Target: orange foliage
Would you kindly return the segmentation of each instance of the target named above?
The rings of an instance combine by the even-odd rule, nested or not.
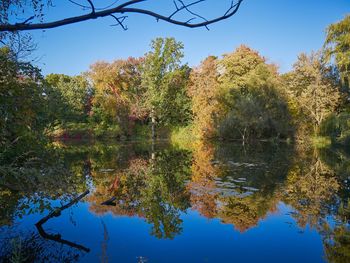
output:
[[[188,92],[192,99],[192,110],[194,114],[195,133],[201,137],[213,137],[215,134],[215,118],[217,114],[218,108],[218,103],[217,98],[219,85],[218,80],[217,64],[217,60],[214,56],[210,56],[202,62],[200,66],[192,71],[190,77],[190,83]]]

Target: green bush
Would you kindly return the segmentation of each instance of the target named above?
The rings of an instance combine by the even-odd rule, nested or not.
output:
[[[193,131],[193,127],[191,126],[186,126],[184,127],[176,127],[171,130],[170,140],[172,144],[177,146],[183,149],[188,149],[197,139]]]
[[[123,134],[123,133],[119,125],[116,124],[110,125],[99,124],[94,126],[93,131],[94,137],[100,138],[104,137],[105,138],[122,138]]]

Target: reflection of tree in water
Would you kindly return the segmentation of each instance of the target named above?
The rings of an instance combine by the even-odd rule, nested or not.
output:
[[[255,193],[245,197],[236,197],[222,198],[223,202],[222,209],[221,208],[218,214],[218,217],[221,218],[224,223],[232,224],[237,229],[241,232],[247,231],[249,229],[257,225],[259,221],[265,217],[269,212],[273,212],[277,209],[277,205],[279,200],[277,196],[268,196],[263,193]]]
[[[89,172],[89,168],[84,161],[79,160],[81,163],[65,161],[66,153],[60,150],[48,150],[42,146],[40,154],[34,154],[42,158],[34,158],[22,163],[20,170],[15,166],[1,167],[0,172],[0,226],[3,226],[0,231],[8,229],[10,230],[1,234],[1,238],[6,238],[7,242],[1,242],[1,246],[0,257],[4,258],[4,261],[12,259],[16,262],[71,262],[78,259],[82,253],[73,246],[71,242],[61,239],[59,235],[51,235],[44,232],[33,233],[27,232],[14,235],[15,231],[12,225],[15,220],[33,214],[42,214],[47,211],[54,211],[52,205],[52,201],[57,200],[61,202],[65,202],[86,189],[86,179],[85,175]],[[68,246],[62,246],[63,243]]]
[[[285,202],[291,205],[297,211],[294,214],[299,226],[304,227],[308,224],[312,226],[317,226],[319,220],[325,218],[330,212],[330,204],[334,203],[334,199],[339,189],[339,184],[335,174],[329,167],[322,162],[318,156],[315,156],[310,162],[294,165],[289,172],[286,185],[285,198],[284,197]]]
[[[37,229],[38,233],[34,233],[30,232],[26,233],[16,234],[17,230],[13,227],[0,229],[0,230],[4,231],[2,240],[0,239],[4,245],[0,245],[0,251],[1,259],[5,262],[72,262],[78,260],[81,255],[85,252],[89,252],[91,250],[79,244],[61,238],[61,234],[51,234],[45,231],[43,225],[52,218],[61,216],[61,213],[78,202],[88,194],[90,190],[88,190],[83,193],[64,205],[61,206],[54,209],[46,216],[40,219],[35,225]]]
[[[289,172],[286,184],[286,191],[283,200],[296,210],[291,215],[296,219],[299,226],[304,228],[308,225],[316,229],[322,235],[324,246],[326,259],[330,262],[350,262],[350,233],[349,220],[350,216],[349,201],[349,191],[347,179],[349,175],[348,169],[349,159],[341,152],[336,151],[323,149],[321,150],[308,150],[298,153],[298,158],[294,165]]]
[[[129,161],[129,168],[119,171],[118,170],[112,173],[98,174],[94,174],[94,180],[95,190],[93,194],[86,199],[90,202],[90,210],[97,214],[101,215],[110,212],[116,215],[139,216],[144,217],[143,213],[138,208],[140,205],[140,201],[141,191],[145,186],[146,181],[149,168],[149,162],[143,159],[133,159]],[[113,197],[119,201],[112,201],[107,205],[102,205],[103,202]]]
[[[9,225],[15,217],[22,217],[29,214],[40,213],[51,209],[50,200],[67,200],[77,193],[84,191],[86,189],[85,176],[81,173],[77,173],[73,171],[64,163],[62,155],[57,152],[47,151],[43,148],[41,154],[46,156],[42,159],[34,159],[27,163],[22,164],[21,169],[16,169],[16,167],[7,167],[10,169],[0,169],[0,205],[2,208],[0,211],[0,225]]]
[[[193,160],[191,168],[192,170],[192,177],[191,182],[187,185],[187,189],[191,192],[191,203],[192,209],[199,211],[199,213],[208,218],[214,218],[217,213],[217,209],[216,200],[219,194],[214,191],[216,187],[214,179],[218,176],[219,172],[219,168],[214,165],[213,161],[214,151],[214,147],[208,144],[204,144],[203,142],[197,142],[193,149]]]
[[[9,225],[15,217],[50,209],[46,200],[58,198],[62,200],[86,189],[87,185],[87,174],[91,174],[90,183],[94,188],[94,193],[87,198],[90,203],[90,210],[97,214],[112,213],[116,215],[138,216],[146,220],[152,227],[152,235],[161,238],[172,238],[183,230],[180,213],[191,207],[207,218],[219,218],[224,223],[232,224],[238,230],[242,232],[257,225],[260,220],[276,210],[279,201],[283,201],[295,210],[292,214],[300,227],[312,226],[320,233],[324,241],[326,256],[329,261],[340,262],[349,261],[350,239],[348,199],[349,195],[348,179],[350,159],[346,153],[336,150],[309,151],[303,148],[294,153],[292,147],[261,144],[243,147],[237,144],[224,144],[213,145],[198,142],[191,153],[168,146],[158,147],[152,159],[147,148],[130,145],[114,147],[110,145],[93,145],[85,148],[80,146],[76,149],[68,147],[62,148],[55,166],[46,166],[44,178],[39,172],[29,178],[19,177],[22,181],[13,182],[5,176],[1,180],[0,203],[2,208],[0,211],[1,223]],[[22,236],[23,246],[29,246],[29,233]],[[2,246],[2,253],[9,255],[10,248]],[[50,253],[49,245],[46,252],[41,253]],[[52,244],[48,239],[45,244]]]
[[[265,217],[267,213],[275,211],[279,198],[280,183],[283,182],[288,170],[288,157],[289,150],[284,148],[266,146],[258,148],[258,144],[251,148],[243,148],[238,144],[214,145],[202,144],[197,145],[194,151],[194,159],[192,167],[192,181],[188,186],[190,190],[191,194],[192,207],[196,209],[203,215],[209,218],[218,217],[225,223],[233,224],[235,228],[243,232],[251,227],[255,226],[261,218]]]
[[[350,154],[348,149],[340,148],[326,148],[318,151],[318,155],[319,155],[321,160],[330,167],[334,172],[340,183],[340,188],[338,192],[338,196],[343,200],[346,200],[350,198],[350,182],[349,178],[350,172]]]
[[[152,226],[152,234],[159,238],[172,238],[181,231],[182,220],[180,218],[180,211],[187,209],[189,205],[187,192],[185,190],[185,185],[189,175],[189,170],[190,156],[188,152],[169,148],[157,152],[154,159],[147,160],[140,158],[130,159],[128,168],[117,171],[115,173],[95,178],[96,191],[89,199],[92,204],[89,209],[99,214],[109,212],[118,215],[139,216],[146,219]]]
[[[349,262],[350,260],[350,231],[348,223],[337,225],[337,226],[333,228],[327,225],[324,230],[324,245],[326,257],[329,262],[334,262],[338,263]]]
[[[67,246],[63,246],[60,244],[53,241],[47,240],[43,238],[38,234],[33,232],[25,233],[18,233],[14,235],[15,230],[11,228],[7,230],[12,232],[10,233],[1,233],[2,236],[7,238],[6,239],[0,238],[0,253],[2,262],[72,262],[76,262],[83,256],[83,252],[73,248]]]
[[[326,149],[320,152],[320,158],[329,166],[330,166],[335,173],[339,184],[339,188],[337,192],[336,200],[330,205],[331,209],[330,215],[332,216],[334,222],[328,223],[327,221],[323,224],[321,233],[323,234],[326,257],[329,262],[350,262],[350,205],[349,201],[350,193],[349,181],[350,169],[350,158],[348,153],[341,149]]]
[[[350,195],[350,188],[349,186],[350,182],[349,178],[350,172],[350,158],[349,153],[344,151],[344,149],[325,149],[320,152],[320,158],[329,166],[333,169],[340,184],[335,205],[331,206],[331,213],[333,216],[334,223],[332,224],[325,222],[322,226],[322,233],[324,237],[324,244],[327,260],[330,262],[350,262],[350,205],[349,201]]]

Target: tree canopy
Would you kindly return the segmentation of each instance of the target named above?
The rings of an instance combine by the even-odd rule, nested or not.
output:
[[[349,75],[350,77],[350,15],[347,15],[343,20],[337,23],[331,24],[327,29],[327,34],[325,42],[325,51],[326,49],[325,55],[329,62],[330,59],[334,59],[339,70],[341,72],[341,76],[344,82],[344,85],[348,88],[350,88]]]

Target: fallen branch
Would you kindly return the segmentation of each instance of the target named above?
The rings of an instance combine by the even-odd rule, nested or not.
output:
[[[113,197],[109,199],[104,202],[101,203],[101,205],[106,205],[113,206],[114,205],[115,206],[114,200],[115,202],[116,198],[117,197]]]
[[[43,218],[36,223],[35,225],[39,233],[43,238],[67,245],[74,248],[88,252],[90,251],[90,249],[78,244],[62,239],[60,234],[55,234],[57,235],[46,233],[43,227],[43,224],[47,222],[51,218],[60,216],[62,211],[70,207],[78,202],[89,193],[89,189],[82,194],[77,197],[70,202],[58,208],[57,208],[48,215]]]

